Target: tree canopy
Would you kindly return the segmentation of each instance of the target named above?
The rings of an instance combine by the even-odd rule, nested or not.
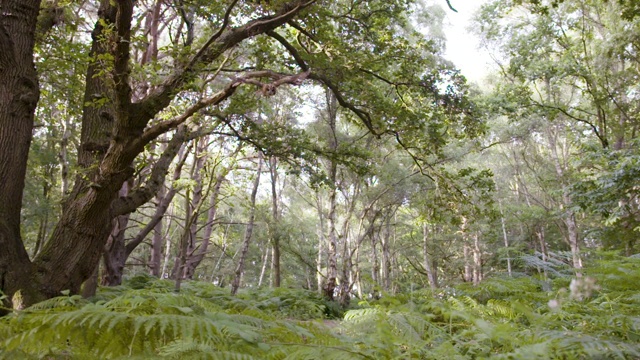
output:
[[[4,0],[0,5],[0,310],[0,349],[10,356],[88,356],[93,346],[99,356],[179,356],[189,351],[230,358],[288,358],[282,346],[292,346],[291,358],[304,358],[328,343],[327,357],[400,358],[490,357],[577,358],[613,353],[620,358],[638,357],[635,300],[629,292],[640,227],[638,128],[640,28],[636,3],[623,0],[489,0],[478,11],[470,28],[482,41],[482,51],[489,52],[499,67],[482,84],[472,84],[447,56],[447,18],[463,5],[447,0],[339,1],[312,0],[226,1],[176,0]],[[606,306],[624,325],[622,331],[604,320]],[[41,334],[48,349],[29,345],[28,334]],[[308,319],[324,319],[330,329],[305,324]],[[95,334],[120,328],[123,339]],[[573,340],[563,340],[558,328],[568,329]],[[86,332],[82,341],[60,344]],[[128,346],[112,346],[126,339],[134,341]],[[163,295],[169,288],[178,294],[174,298]],[[516,294],[528,292],[526,300],[518,301]]]

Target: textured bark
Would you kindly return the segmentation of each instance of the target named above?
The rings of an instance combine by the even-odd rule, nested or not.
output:
[[[259,186],[260,177],[262,170],[263,155],[259,152],[257,170],[250,199],[249,220],[246,229],[239,260],[235,270],[235,277],[232,283],[231,292],[232,295],[236,295],[239,288],[244,271],[245,262],[252,236],[255,218],[256,200],[257,193]]]
[[[125,240],[125,232],[129,222],[129,214],[116,216],[113,220],[113,226],[108,238],[103,257],[103,262],[104,266],[101,281],[101,286],[116,286],[121,285],[124,268],[128,257]],[[132,180],[124,183],[120,191],[120,196],[127,196],[132,182]]]
[[[63,205],[62,213],[48,240],[31,264],[20,238],[20,207],[35,108],[39,93],[33,58],[36,23],[40,1],[28,0],[3,0],[0,21],[0,249],[0,286],[2,291],[10,296],[20,289],[25,306],[41,299],[57,296],[64,289],[78,294],[82,283],[92,275],[101,256],[111,230],[113,217],[131,212],[154,196],[160,184],[139,189],[120,199],[118,192],[124,182],[133,175],[132,163],[148,144],[162,134],[178,126],[203,107],[218,104],[232,95],[237,87],[244,83],[241,78],[230,83],[214,96],[197,103],[179,117],[148,127],[148,123],[173,100],[177,93],[197,75],[199,69],[216,60],[227,51],[247,39],[272,30],[285,24],[313,2],[294,1],[284,4],[274,14],[247,21],[244,25],[232,28],[225,26],[182,66],[177,66],[164,82],[134,104],[130,80],[130,42],[134,2],[130,0],[101,0],[99,8],[99,19],[93,32],[92,59],[100,59],[99,53],[113,55],[113,68],[109,76],[99,76],[104,67],[97,61],[90,64],[86,79],[85,102],[78,162],[85,171],[77,178],[73,189]],[[103,26],[113,26],[113,32],[103,37]],[[288,83],[299,83],[300,77],[292,77]]]
[[[33,59],[33,51],[35,39],[35,33],[40,1],[28,0],[3,0],[0,6],[0,250],[0,290],[9,297],[4,305],[9,305],[8,300],[19,290],[27,305],[43,298],[37,285],[38,281],[27,252],[23,245],[20,233],[20,216],[29,147],[31,143],[35,109],[39,98],[38,81]]]

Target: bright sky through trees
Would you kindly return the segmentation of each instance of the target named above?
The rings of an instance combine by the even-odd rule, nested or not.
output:
[[[446,58],[454,62],[455,64],[470,81],[481,82],[488,73],[490,68],[495,65],[486,51],[480,47],[480,39],[474,34],[469,29],[473,15],[487,0],[452,0],[451,4],[458,12],[454,12],[449,9],[446,9],[445,31],[447,39],[447,45],[445,55]]]

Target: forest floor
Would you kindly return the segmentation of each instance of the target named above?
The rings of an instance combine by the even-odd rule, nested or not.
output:
[[[233,297],[228,291],[203,282],[185,282],[181,293],[172,292],[172,282],[139,275],[129,278],[123,286],[101,289],[96,297],[87,300],[77,296],[61,296],[0,318],[0,359],[7,359],[392,359],[640,359],[640,260],[603,253],[589,259],[581,277],[577,279],[570,270],[555,269],[546,280],[536,273],[513,273],[511,277],[501,275],[487,279],[478,286],[460,284],[433,292],[422,290],[393,295],[385,294],[378,300],[356,302],[347,310],[328,303],[314,292],[287,288],[246,290]]]

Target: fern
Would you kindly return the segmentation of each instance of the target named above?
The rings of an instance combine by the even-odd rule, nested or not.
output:
[[[381,300],[360,303],[359,308],[347,311],[341,321],[324,319],[329,304],[313,293],[301,290],[282,289],[247,291],[234,298],[211,284],[186,282],[181,293],[175,294],[168,282],[140,275],[131,279],[134,289],[127,284],[116,288],[103,289],[90,302],[75,296],[58,297],[0,318],[0,358],[141,359],[389,359],[623,359],[640,358],[640,298],[637,280],[640,261],[605,253],[583,272],[596,280],[600,289],[588,297],[571,297],[568,289],[572,278],[563,276],[550,280],[554,292],[536,277],[494,277],[475,287],[465,284],[439,292],[423,291],[395,296],[385,294]]]

